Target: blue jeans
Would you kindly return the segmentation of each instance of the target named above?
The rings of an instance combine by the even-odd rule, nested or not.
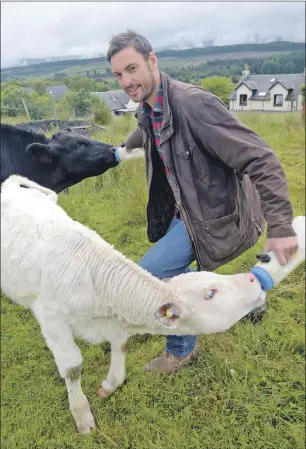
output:
[[[175,217],[174,217],[165,236],[160,239],[156,244],[152,246],[139,262],[139,265],[155,276],[161,279],[172,277],[185,272],[194,271],[189,266],[194,260],[191,243],[183,222]],[[196,346],[197,337],[192,335],[179,336],[169,335],[167,337],[165,350],[176,356],[185,356],[191,352]]]

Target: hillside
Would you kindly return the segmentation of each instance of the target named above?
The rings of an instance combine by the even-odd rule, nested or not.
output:
[[[223,60],[234,59],[232,60],[246,59],[267,58],[275,55],[286,54],[293,52],[305,51],[305,43],[283,42],[270,42],[262,44],[239,44],[224,46],[215,46],[200,48],[193,48],[182,50],[163,50],[157,53],[161,67],[174,67],[178,68],[193,64],[200,64],[209,61]],[[92,77],[111,77],[111,73],[109,65],[105,57],[97,58],[64,60],[7,68],[1,70],[1,79],[3,82],[11,79],[23,79],[31,77],[51,77],[58,79],[64,76],[76,73],[86,75],[89,71]]]

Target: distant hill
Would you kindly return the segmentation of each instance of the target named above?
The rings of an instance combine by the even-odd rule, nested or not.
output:
[[[202,62],[226,59],[259,58],[268,57],[282,53],[286,53],[305,50],[305,43],[299,42],[293,42],[282,41],[257,44],[241,44],[193,48],[181,50],[164,50],[156,52],[162,67],[166,65],[179,65],[196,62],[198,64]],[[31,77],[60,77],[78,73],[85,75],[86,72],[90,71],[94,73],[99,71],[99,76],[110,77],[112,76],[109,65],[105,57],[99,57],[97,58],[62,60],[26,65],[1,69],[1,81],[5,82],[11,79],[23,79]]]

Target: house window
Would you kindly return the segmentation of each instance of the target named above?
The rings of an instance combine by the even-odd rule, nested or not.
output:
[[[282,106],[283,104],[283,95],[281,94],[275,94],[274,97],[274,106]]]
[[[244,106],[247,105],[247,95],[245,94],[241,94],[240,97],[240,106]]]

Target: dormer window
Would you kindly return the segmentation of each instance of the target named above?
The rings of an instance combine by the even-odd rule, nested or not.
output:
[[[247,95],[245,94],[241,94],[239,98],[240,98],[239,105],[242,106],[246,106],[247,104]]]

